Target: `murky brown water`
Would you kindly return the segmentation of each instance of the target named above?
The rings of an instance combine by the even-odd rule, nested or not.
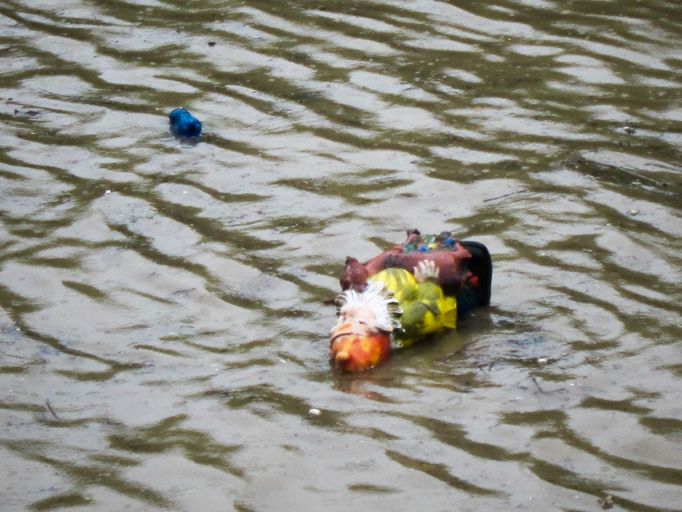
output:
[[[681,292],[682,270],[682,12],[678,0],[570,1],[557,0],[296,2],[196,0],[8,0],[0,5],[0,420],[0,509],[5,510],[269,510],[601,511],[598,499],[612,494],[616,511],[682,510]],[[335,293],[345,255],[366,258],[398,240],[411,226],[435,232],[448,228],[489,245],[495,260],[493,304],[444,338],[400,354],[384,367],[360,376],[335,376],[327,363],[327,337],[335,312],[320,303]],[[199,145],[181,144],[168,134],[167,113],[182,104],[204,121],[205,136]]]

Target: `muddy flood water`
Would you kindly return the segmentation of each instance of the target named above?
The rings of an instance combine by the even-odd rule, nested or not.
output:
[[[0,10],[0,510],[195,511],[669,511],[682,510],[682,9],[678,0],[492,0],[237,1],[221,0],[4,0]],[[388,364],[362,374],[346,376],[330,369],[327,346],[336,311],[322,302],[335,295],[346,255],[364,260],[397,243],[413,227],[486,243],[494,258],[492,304],[463,319],[457,330],[396,354]],[[199,144],[180,141],[169,134],[168,112],[186,106],[204,123]]]

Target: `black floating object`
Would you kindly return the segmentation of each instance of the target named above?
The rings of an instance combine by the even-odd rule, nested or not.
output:
[[[202,123],[187,110],[183,108],[175,108],[169,115],[171,132],[174,136],[184,138],[199,138],[202,130]]]

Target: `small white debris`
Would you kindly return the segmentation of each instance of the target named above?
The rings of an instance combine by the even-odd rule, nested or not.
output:
[[[640,212],[639,210],[635,209],[631,209],[627,211],[628,215],[635,216],[639,214]]]
[[[107,190],[106,189],[105,194],[111,194],[112,191],[111,190]]]
[[[308,412],[309,415],[314,416],[319,416],[321,413],[320,409],[315,408],[311,408]]]
[[[537,363],[539,364],[543,364],[543,365],[547,363],[548,361],[548,359],[544,357],[539,357],[541,358],[537,358]]]

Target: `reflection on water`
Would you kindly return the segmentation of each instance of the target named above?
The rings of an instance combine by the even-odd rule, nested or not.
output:
[[[611,495],[616,510],[674,510],[679,508],[682,434],[680,337],[682,102],[682,29],[678,2],[508,0],[486,3],[431,1],[282,2],[74,0],[62,2],[11,0],[0,6],[0,337],[2,500],[7,510],[95,509],[100,510],[346,510],[348,506],[403,510],[598,510],[598,499]],[[465,320],[457,332],[397,355],[389,364],[360,376],[337,375],[328,367],[326,334],[335,314],[321,304],[338,290],[336,278],[346,255],[366,258],[396,241],[412,226],[435,232],[447,228],[488,245],[496,263],[492,306]],[[205,123],[202,143],[180,143],[168,134],[167,113],[182,104]]]

